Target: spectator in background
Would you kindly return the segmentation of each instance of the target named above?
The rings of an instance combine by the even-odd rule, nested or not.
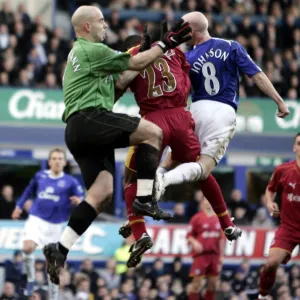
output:
[[[29,72],[25,69],[21,69],[19,75],[19,76],[15,84],[16,86],[23,87],[33,87],[33,82],[30,78]]]
[[[154,261],[151,271],[148,274],[147,278],[151,279],[152,283],[152,287],[155,287],[156,280],[161,276],[162,276],[166,273],[164,263],[162,259],[158,258]]]
[[[198,208],[200,203],[204,198],[204,196],[201,190],[199,189],[200,190],[195,190],[194,195],[194,199],[186,203],[186,216],[189,221],[198,211]]]
[[[188,221],[187,217],[185,215],[185,208],[183,203],[176,203],[174,207],[174,211],[173,218],[168,222],[173,223],[187,223]]]
[[[77,300],[88,300],[91,294],[90,293],[90,281],[88,275],[81,273],[76,273],[74,279],[74,286],[76,287],[76,291],[74,299]]]
[[[235,211],[237,208],[241,208],[245,210],[245,214],[247,217],[247,212],[249,211],[249,207],[247,202],[242,198],[242,194],[240,190],[239,189],[235,189],[233,190],[232,190],[230,198],[227,202],[227,205],[228,207],[231,211],[233,216],[235,215]]]
[[[29,26],[31,24],[31,20],[27,12],[26,11],[24,3],[20,3],[18,7],[17,13],[19,14],[24,25]]]
[[[4,185],[2,188],[1,192],[0,201],[0,219],[11,219],[11,215],[14,209],[15,205],[14,193],[13,188],[11,185]]]
[[[6,50],[9,46],[9,35],[8,28],[5,24],[1,24],[3,25],[0,25],[0,51],[2,51]]]
[[[107,262],[106,267],[105,269],[100,271],[100,277],[104,279],[106,283],[106,284],[109,289],[118,288],[120,284],[120,279],[121,279],[120,275],[116,273],[116,261],[113,259],[109,259]]]
[[[43,45],[40,40],[38,33],[34,33],[31,38],[31,47],[36,50],[37,56],[42,65],[45,65],[47,62],[47,57],[45,49]]]
[[[2,7],[0,13],[0,24],[7,24],[8,27],[11,27],[14,21],[14,16],[10,9],[9,5],[9,1],[3,1],[2,3]]]
[[[18,298],[15,292],[15,287],[13,283],[11,282],[5,282],[2,295],[1,294],[0,300],[17,300]]]
[[[114,256],[115,259],[117,263],[116,269],[116,273],[118,274],[122,274],[126,272],[127,271],[127,267],[126,264],[130,256],[130,248],[134,241],[134,239],[131,239],[130,237],[126,239],[125,239],[121,247],[116,250]]]
[[[43,298],[40,292],[36,291],[35,291],[31,297],[28,299],[33,300],[43,300],[46,298]]]
[[[119,299],[121,299],[136,300],[137,298],[135,294],[133,292],[134,287],[133,286],[130,282],[126,281],[121,285],[121,289],[119,297]]]
[[[261,207],[262,208],[257,209],[256,214],[253,219],[252,224],[253,227],[264,228],[273,228],[274,226],[274,225],[271,218],[269,218],[268,213],[265,209]]]
[[[43,300],[45,298],[47,298],[47,294],[48,288],[46,280],[46,276],[44,272],[36,270],[35,277],[36,275],[36,278],[35,291],[39,292],[42,296]]]
[[[0,82],[1,86],[8,86],[9,84],[9,77],[7,72],[1,72],[0,75]]]
[[[298,91],[294,88],[289,88],[291,89],[288,89],[287,99],[292,101],[296,101],[298,97],[297,92]]]
[[[249,221],[247,215],[247,210],[243,207],[239,206],[233,211],[235,212],[231,215],[234,217],[234,221],[235,225],[239,226],[240,225],[245,226],[249,225]]]
[[[175,257],[171,269],[171,273],[174,279],[178,279],[179,280],[184,284],[188,283],[188,278],[189,278],[188,274],[188,270],[186,268],[183,264],[181,259],[178,255],[178,257]]]
[[[145,287],[141,287],[138,292],[138,299],[141,300],[148,300],[150,296],[150,291],[149,289]]]
[[[89,278],[91,287],[91,291],[92,293],[96,293],[97,291],[97,281],[99,277],[99,275],[95,269],[93,263],[91,259],[84,259],[82,263],[80,268],[80,272],[87,275]]]
[[[23,274],[23,265],[24,267],[23,261],[22,252],[18,250],[17,249],[14,253],[13,258],[12,260],[7,260],[4,265],[5,267],[5,281],[12,282],[15,286],[15,290],[18,292],[22,292],[21,288],[25,286],[26,283],[26,279]]]
[[[72,290],[69,288],[71,284],[71,276],[70,272],[63,268],[60,274],[60,278],[59,295],[58,300],[73,300],[74,296]]]
[[[43,87],[55,89],[59,88],[58,83],[57,85],[56,77],[54,73],[48,73],[47,75],[46,73],[45,84],[41,86],[43,86]]]

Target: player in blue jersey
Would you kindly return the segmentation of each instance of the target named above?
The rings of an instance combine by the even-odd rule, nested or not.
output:
[[[50,151],[48,163],[49,163],[50,170],[41,171],[37,172],[23,193],[16,205],[16,207],[12,214],[12,219],[18,219],[22,213],[25,202],[29,199],[34,200],[29,213],[29,217],[25,224],[25,233],[23,245],[24,261],[27,277],[27,282],[26,295],[31,297],[35,283],[35,262],[33,253],[37,246],[44,246],[50,243],[58,242],[62,231],[63,223],[68,220],[72,208],[80,202],[84,195],[83,188],[74,177],[64,173],[63,170],[66,165],[66,155],[63,150],[56,148]],[[58,285],[54,285],[49,279],[49,300],[54,300],[58,299]]]
[[[211,37],[208,31],[208,20],[201,12],[191,12],[182,17],[185,21],[189,22],[192,29],[192,39],[187,44],[194,47],[192,50],[185,53],[187,59],[191,66],[190,77],[193,89],[192,102],[190,109],[195,123],[195,132],[201,144],[201,154],[198,162],[192,162],[180,165],[171,171],[167,172],[174,165],[169,154],[158,170],[154,188],[154,197],[157,201],[164,192],[167,186],[173,184],[178,184],[187,181],[192,181],[205,180],[220,161],[224,155],[230,141],[234,135],[236,124],[236,112],[238,108],[239,100],[239,81],[240,73],[243,73],[250,77],[260,90],[273,100],[278,105],[278,111],[277,116],[282,119],[290,113],[283,100],[277,92],[267,76],[262,71],[253,61],[241,44],[235,41],[221,39]]]

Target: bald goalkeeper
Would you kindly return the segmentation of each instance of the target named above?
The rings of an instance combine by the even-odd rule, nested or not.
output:
[[[67,146],[77,162],[81,170],[87,192],[87,198],[74,209],[67,226],[57,244],[49,244],[43,249],[48,263],[47,270],[53,283],[59,283],[59,272],[64,263],[69,251],[76,241],[87,229],[101,211],[102,206],[105,201],[112,198],[113,193],[114,155],[114,149],[135,145],[139,145],[139,149],[136,155],[138,186],[136,205],[140,213],[158,219],[166,219],[171,217],[160,209],[157,204],[152,202],[152,190],[156,169],[159,163],[158,158],[162,137],[162,130],[152,123],[142,119],[112,112],[115,98],[115,85],[120,73],[126,70],[142,70],[165,52],[190,39],[191,27],[182,20],[166,33],[160,42],[156,46],[133,57],[126,53],[118,53],[101,43],[105,38],[107,26],[102,13],[98,8],[91,6],[80,6],[72,16],[72,23],[77,37],[73,47],[68,56],[67,64],[63,78],[63,88],[65,108],[63,119],[67,124],[65,132],[65,138]],[[128,77],[133,71],[127,71]]]

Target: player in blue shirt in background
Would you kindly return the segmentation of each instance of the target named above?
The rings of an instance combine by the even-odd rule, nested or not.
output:
[[[84,192],[82,187],[75,178],[63,172],[63,170],[66,165],[66,153],[61,149],[56,148],[50,151],[48,163],[51,169],[37,172],[23,193],[16,205],[16,207],[12,214],[12,219],[18,219],[22,213],[25,202],[29,199],[34,200],[31,208],[29,212],[29,216],[25,224],[24,232],[25,234],[23,243],[24,261],[27,277],[27,287],[25,293],[27,296],[31,296],[33,292],[35,283],[35,261],[33,253],[37,246],[44,246],[50,243],[55,243],[59,240],[63,227],[63,223],[68,220],[72,208],[80,202],[83,198]],[[58,285],[54,285],[49,279],[49,300],[54,300],[58,299]]]
[[[193,47],[191,51],[186,52],[186,57],[191,66],[190,75],[193,90],[192,99],[192,103],[190,108],[195,124],[195,132],[201,144],[201,154],[198,161],[183,164],[168,172],[174,164],[171,160],[171,156],[167,154],[167,159],[163,162],[157,172],[154,190],[154,198],[158,201],[168,185],[177,184],[188,181],[198,181],[206,180],[212,171],[223,157],[230,141],[234,135],[236,124],[236,112],[238,108],[239,100],[239,86],[240,72],[248,75],[263,93],[272,99],[278,105],[278,111],[277,116],[284,119],[289,113],[288,108],[266,75],[253,61],[241,44],[235,41],[221,39],[211,37],[208,31],[208,20],[201,12],[192,12],[181,17],[189,23],[192,28],[192,38],[187,44]]]

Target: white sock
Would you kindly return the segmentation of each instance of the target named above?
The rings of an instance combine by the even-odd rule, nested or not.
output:
[[[57,300],[59,295],[59,285],[57,285],[51,282],[50,278],[49,277],[48,275],[48,288],[49,300]]]
[[[158,173],[164,174],[169,171],[163,167],[158,167],[157,171],[155,172]]]
[[[27,254],[23,252],[23,258],[24,262],[25,270],[27,277],[27,281],[31,282],[35,281],[35,258],[33,253],[29,254]]]
[[[200,179],[203,173],[202,167],[201,167],[199,163],[192,162],[190,163],[185,163],[180,165],[174,169],[164,174],[163,181],[164,179],[164,186],[166,187],[170,185],[179,184],[185,182],[189,182],[196,181]]]
[[[63,232],[60,239],[60,244],[69,250],[70,250],[75,243],[79,238],[80,237],[71,227],[67,226]]]
[[[263,299],[264,300],[268,299],[268,296],[263,296],[259,294],[258,299]]]
[[[152,195],[153,185],[154,180],[148,179],[138,179],[137,182],[137,192],[136,196],[147,196]]]

